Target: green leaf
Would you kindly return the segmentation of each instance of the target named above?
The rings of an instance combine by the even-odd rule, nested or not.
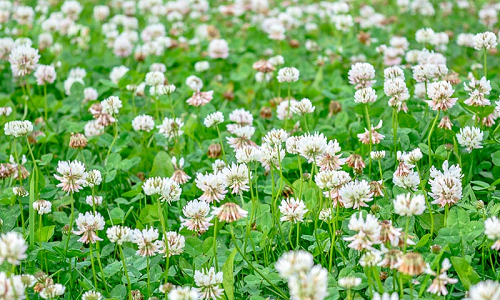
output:
[[[237,252],[235,248],[233,250],[222,267],[223,277],[223,288],[224,288],[227,299],[228,300],[234,300],[234,280],[233,269],[234,259]]]
[[[153,166],[150,175],[150,177],[168,177],[172,175],[174,171],[174,169],[171,161],[171,157],[164,151],[160,151],[156,156],[153,162]]]
[[[481,279],[479,275],[477,273],[464,258],[458,257],[451,257],[450,259],[452,264],[456,271],[460,280],[467,291],[469,289],[471,285],[478,283]]]
[[[37,229],[36,234],[36,239],[39,240],[41,239],[42,242],[48,242],[53,235],[54,234],[55,226],[56,225],[53,225],[49,226],[45,226],[40,229]]]

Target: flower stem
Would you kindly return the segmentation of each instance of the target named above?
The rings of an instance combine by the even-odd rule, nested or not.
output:
[[[240,249],[236,241],[235,235],[234,234],[234,230],[232,224],[230,226],[230,231],[233,242],[237,250],[242,257],[249,266],[258,274],[279,294],[285,299],[290,300],[290,298],[279,288],[274,284],[259,270],[247,259],[245,255]]]
[[[128,297],[130,300],[132,299],[131,290],[131,284],[129,275],[127,269],[125,258],[123,252],[122,246],[120,245],[118,245],[119,250],[123,266],[124,270],[124,273],[127,280]]]
[[[91,264],[92,270],[94,281],[94,286],[97,290],[98,287],[97,283],[97,279],[95,269],[94,259],[93,254],[93,244],[91,243],[89,243],[90,248],[90,252]]]
[[[428,142],[429,160],[429,168],[433,167],[432,166],[432,153],[431,142],[432,134],[434,130],[438,119],[440,114],[440,113],[439,109],[438,112],[434,120],[429,133],[428,138]]]

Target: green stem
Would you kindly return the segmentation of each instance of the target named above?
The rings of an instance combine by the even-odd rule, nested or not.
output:
[[[433,167],[432,166],[432,151],[431,142],[432,134],[434,130],[438,119],[440,114],[440,111],[438,110],[431,127],[428,137],[428,142],[429,160],[429,168]]]
[[[123,253],[123,250],[121,245],[118,245],[119,250],[123,266],[124,270],[124,273],[127,280],[128,297],[130,299],[128,300],[132,300],[131,289],[131,285],[130,278],[128,273],[126,264],[125,257]]]
[[[238,252],[249,266],[267,282],[272,288],[286,300],[290,300],[290,298],[279,288],[274,284],[259,270],[247,259],[245,255],[240,249],[236,241],[235,235],[234,234],[234,230],[232,224],[230,224],[230,231],[233,242]]]
[[[372,145],[372,131],[369,113],[368,103],[367,102],[364,106],[365,116],[365,120],[367,124],[369,132],[369,177],[371,177],[372,158],[371,159]]]
[[[220,131],[218,125],[216,125],[217,132],[219,137],[220,144],[223,156],[225,163],[227,163],[227,159],[224,148],[223,142]]]
[[[117,139],[118,133],[118,124],[117,126],[118,119],[116,119],[113,125],[114,125],[114,137],[112,142],[109,148],[106,156],[106,160],[107,160]]]
[[[89,244],[90,248],[90,252],[91,264],[92,270],[94,281],[94,286],[96,290],[98,288],[97,281],[97,276],[96,276],[94,260],[93,253],[93,244],[91,243]]]

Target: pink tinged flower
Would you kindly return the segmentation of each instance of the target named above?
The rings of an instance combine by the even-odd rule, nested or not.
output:
[[[305,213],[309,212],[305,204],[302,200],[293,198],[288,199],[284,199],[279,207],[282,216],[280,219],[281,222],[288,221],[294,223],[303,222]]]
[[[133,231],[132,238],[132,242],[138,245],[138,249],[137,254],[144,257],[147,256],[152,256],[157,253],[160,249],[161,245],[160,241],[158,241],[159,235],[158,230],[153,228],[146,228],[142,230],[137,229]]]
[[[209,103],[213,98],[213,91],[203,92],[199,91],[197,92],[196,92],[187,100],[186,101],[189,105],[197,107],[202,106]]]
[[[103,230],[105,225],[104,218],[98,213],[93,214],[87,211],[85,214],[86,215],[80,214],[76,221],[76,223],[78,230],[72,232],[77,235],[83,235],[78,241],[86,244],[90,243],[94,243],[97,241],[103,241],[98,236],[96,232],[99,230]]]
[[[248,185],[250,178],[251,174],[248,168],[245,164],[236,164],[234,163],[227,167],[222,170],[222,175],[224,179],[225,183],[231,190],[233,194],[240,194],[244,191],[248,191],[249,187]]]
[[[456,203],[462,199],[462,182],[461,180],[463,176],[461,173],[461,169],[458,165],[454,165],[449,168],[449,162],[445,161],[442,166],[444,171],[437,170],[434,166],[431,167],[430,174],[430,178],[429,183],[431,187],[431,192],[428,194],[434,199],[433,204],[438,204],[442,207]]]
[[[381,140],[382,140],[386,137],[376,131],[382,127],[382,121],[381,119],[378,125],[371,128],[371,141],[370,138],[370,131],[366,128],[365,127],[365,132],[357,135],[358,139],[364,144],[379,144]]]
[[[71,193],[77,192],[81,190],[85,186],[86,182],[87,173],[85,172],[85,168],[84,164],[80,162],[75,160],[76,161],[59,161],[57,171],[60,175],[55,175],[53,176],[61,182],[57,186],[66,192]]]
[[[226,183],[222,175],[223,174],[211,174],[205,173],[207,174],[198,173],[195,180],[196,185],[199,189],[203,191],[203,194],[198,199],[207,203],[211,203],[215,201],[219,202],[219,201],[224,199],[227,192]]]
[[[361,207],[367,207],[367,202],[371,202],[373,199],[373,194],[371,191],[370,185],[367,181],[363,180],[360,181],[356,180],[357,181],[352,181],[346,184],[340,188],[339,193],[341,199],[340,200],[346,208],[358,209]]]
[[[208,203],[203,201],[194,200],[187,203],[183,208],[183,213],[185,217],[180,217],[181,223],[181,228],[185,227],[190,230],[201,234],[207,231],[212,224],[210,222],[214,216],[209,216],[210,207]]]
[[[452,98],[454,91],[450,83],[446,81],[439,81],[429,84],[427,91],[427,95],[432,99],[426,101],[433,110],[445,111],[449,109],[455,105],[458,98]]]

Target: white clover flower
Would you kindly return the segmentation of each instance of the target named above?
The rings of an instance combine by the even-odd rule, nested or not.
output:
[[[207,115],[205,119],[204,120],[204,125],[207,127],[211,127],[215,125],[218,125],[224,122],[224,118],[223,114],[219,111],[218,111],[211,114]]]
[[[65,292],[65,286],[62,285],[58,283],[54,284],[53,284],[46,287],[40,292],[40,297],[44,299],[54,299],[58,297],[63,295]]]
[[[101,172],[98,170],[90,170],[87,174],[85,179],[85,183],[84,185],[88,187],[93,187],[101,184],[102,183],[102,179]]]
[[[76,218],[76,223],[78,230],[73,232],[77,235],[83,235],[78,241],[86,244],[91,243],[93,244],[97,241],[102,241],[102,239],[97,235],[97,231],[104,229],[105,222],[103,217],[97,212],[93,214],[87,211],[84,215],[80,213],[77,219]]]
[[[279,207],[280,211],[282,215],[280,221],[284,222],[286,221],[294,223],[300,222],[304,222],[304,216],[308,211],[305,204],[302,200],[293,198],[283,199]]]
[[[33,207],[35,211],[37,211],[39,215],[47,214],[51,212],[52,204],[50,201],[44,200],[38,200],[33,203]]]
[[[200,295],[201,299],[209,300],[217,299],[221,297],[225,289],[220,288],[220,284],[222,284],[223,278],[223,272],[215,272],[215,270],[212,266],[210,269],[206,270],[205,269],[201,271],[195,270],[194,279],[195,283],[199,288],[197,289]]]
[[[55,69],[53,66],[41,65],[39,65],[36,70],[34,75],[36,79],[38,85],[52,84],[55,80],[57,76]]]
[[[477,50],[489,49],[498,47],[497,46],[497,36],[492,32],[482,32],[484,33],[479,33],[474,36],[473,41],[473,47]]]
[[[357,209],[361,207],[367,207],[367,202],[371,202],[373,199],[373,194],[371,190],[370,185],[365,179],[360,181],[356,180],[348,183],[341,187],[339,191],[340,200],[344,207],[349,208]]]
[[[495,241],[491,248],[495,250],[500,250],[500,221],[497,216],[492,216],[494,217],[488,218],[485,222],[485,235],[491,240]]]
[[[102,294],[96,291],[87,291],[82,295],[81,300],[102,300],[103,298]]]
[[[62,188],[65,192],[72,193],[80,191],[87,184],[86,179],[87,175],[84,164],[80,162],[75,160],[76,161],[59,161],[58,164],[57,172],[62,175],[55,175],[53,176],[61,182],[56,186]]]
[[[188,202],[182,209],[183,213],[186,218],[180,217],[181,223],[181,228],[185,227],[190,230],[201,234],[207,231],[212,224],[210,222],[214,216],[209,216],[210,208],[209,203],[202,201],[194,200]]]
[[[426,207],[425,199],[423,195],[416,195],[412,196],[409,192],[408,194],[401,194],[397,196],[395,200],[393,200],[394,207],[395,213],[401,216],[408,216],[421,215],[425,211]]]
[[[26,120],[24,121],[12,121],[8,122],[4,125],[4,129],[5,135],[11,135],[15,137],[19,137],[28,135],[29,134],[33,131],[33,125],[30,121]]]
[[[301,250],[297,251],[290,251],[283,254],[278,260],[275,265],[276,270],[277,270],[281,277],[287,279],[297,273],[310,271],[314,264],[313,256],[308,252]]]
[[[14,48],[11,52],[9,56],[9,61],[11,65],[11,69],[14,77],[22,77],[28,75],[36,69],[40,56],[38,53],[38,50],[28,46],[21,45]]]
[[[160,251],[160,253],[164,254],[165,257],[169,257],[173,255],[179,255],[183,253],[185,245],[185,237],[182,235],[178,233],[173,231],[170,231],[166,233],[166,239],[164,235],[162,242],[162,248]]]
[[[354,276],[350,276],[348,277],[344,277],[339,279],[338,281],[338,285],[346,289],[351,289],[356,287],[360,285],[362,281],[361,278],[353,277]]]
[[[298,81],[300,73],[299,70],[293,67],[284,67],[286,68],[281,68],[278,72],[277,79],[279,83],[287,82],[289,83]]]
[[[113,114],[118,114],[119,110],[122,106],[122,101],[116,96],[111,96],[100,102],[102,106],[102,112],[112,115]]]
[[[362,88],[357,90],[354,95],[354,101],[357,103],[372,103],[376,101],[377,99],[376,91],[373,88],[369,87],[365,87],[367,88]]]
[[[301,116],[306,114],[313,113],[315,110],[315,106],[313,106],[310,100],[306,98],[303,98],[301,101],[294,103],[295,104],[291,106],[291,111],[296,114],[301,115]]]
[[[119,66],[117,67],[113,67],[110,74],[110,79],[113,83],[118,84],[120,80],[129,70],[130,69],[124,66]]]
[[[107,229],[106,234],[109,240],[113,243],[117,243],[118,245],[122,245],[123,243],[132,241],[133,235],[133,231],[128,227],[119,225],[115,225]]]
[[[142,115],[135,117],[132,121],[132,126],[135,131],[144,131],[149,132],[154,129],[155,125],[153,117],[148,115]]]
[[[132,234],[132,242],[138,245],[137,255],[139,255],[143,257],[148,256],[152,256],[156,254],[160,250],[161,246],[161,242],[157,240],[159,236],[158,230],[154,228],[146,228],[142,230],[135,229]]]
[[[20,265],[21,261],[27,258],[26,252],[28,247],[24,239],[21,234],[14,232],[8,232],[0,235],[0,264],[3,264],[4,261],[6,261],[10,264],[15,265]]]
[[[458,143],[462,146],[466,148],[469,153],[474,149],[478,149],[483,148],[482,143],[483,137],[483,133],[479,128],[466,126],[465,128],[461,128],[459,133],[456,135]]]
[[[146,74],[145,81],[146,85],[153,86],[163,85],[165,80],[165,77],[163,73],[158,71],[151,71],[153,72],[149,72]]]

